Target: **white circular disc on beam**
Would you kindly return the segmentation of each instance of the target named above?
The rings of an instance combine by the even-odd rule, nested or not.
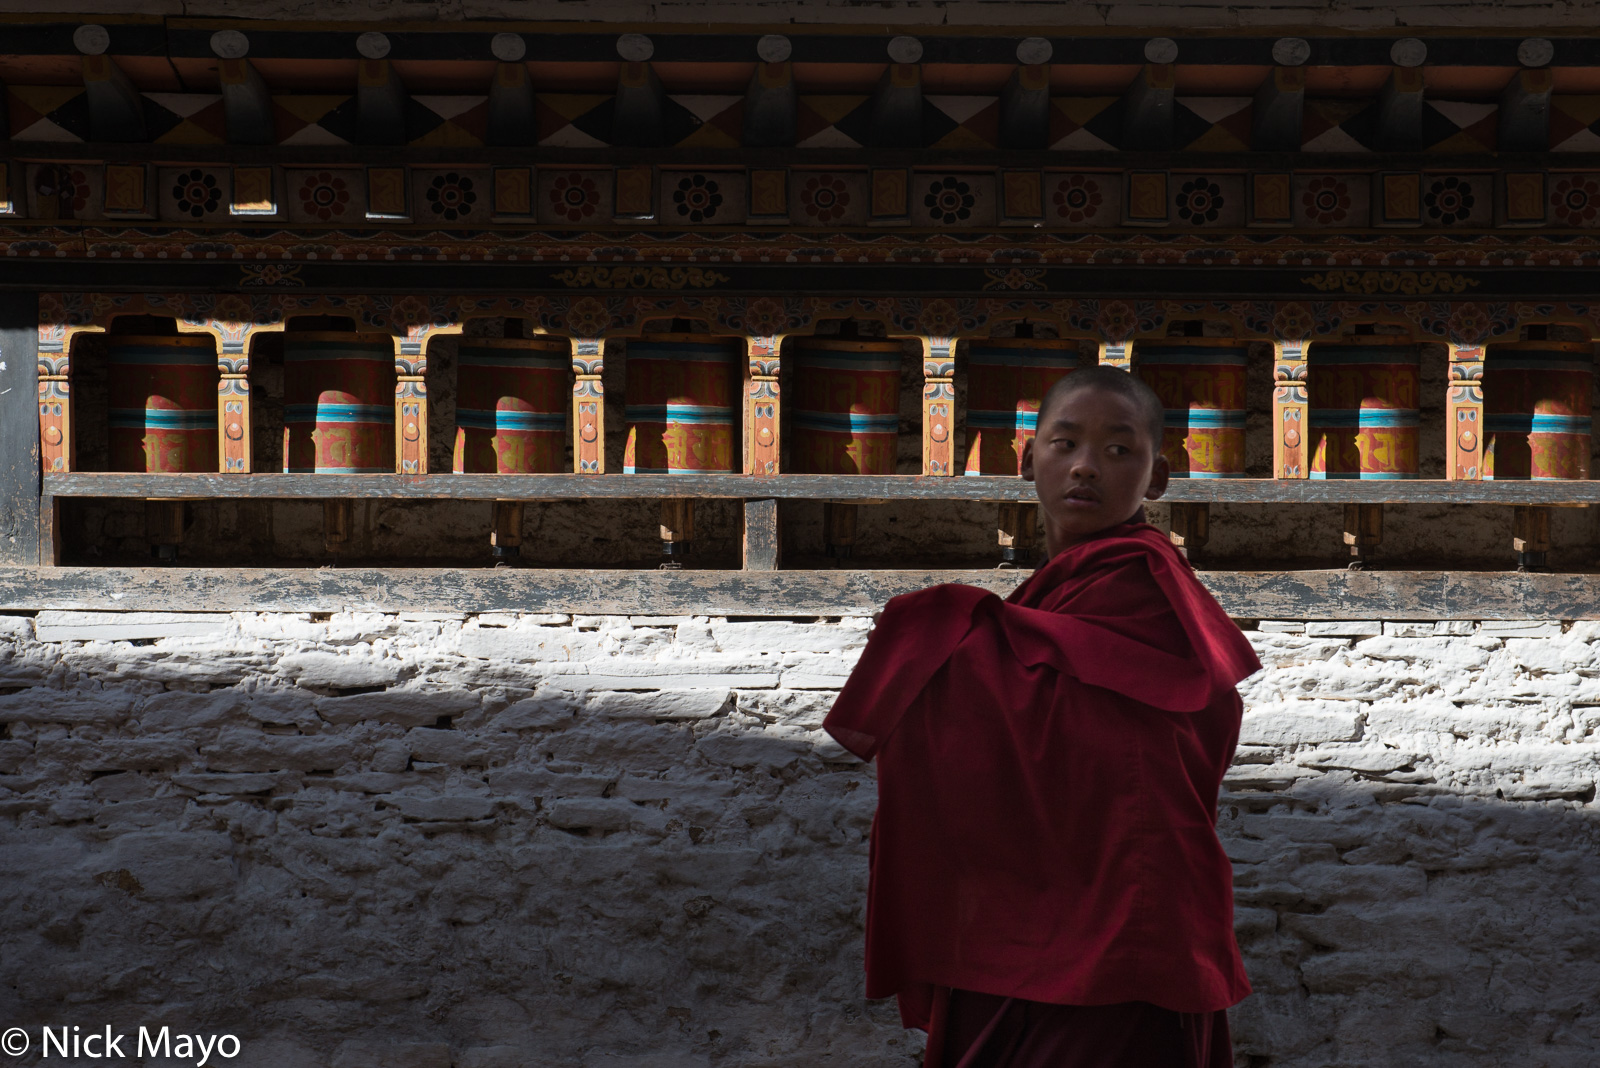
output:
[[[1427,45],[1422,41],[1415,38],[1404,38],[1394,42],[1391,48],[1390,54],[1392,62],[1398,66],[1410,68],[1421,66],[1427,59]]]
[[[504,62],[519,62],[526,56],[526,42],[520,34],[510,33],[496,33],[491,41],[491,51],[495,58]]]
[[[1305,39],[1289,37],[1279,39],[1273,44],[1272,55],[1274,62],[1281,66],[1301,66],[1309,59],[1311,50],[1309,43]]]
[[[358,36],[356,43],[357,51],[362,57],[372,60],[379,60],[388,56],[390,49],[390,41],[386,34],[374,31],[368,31]]]
[[[1053,55],[1053,46],[1048,39],[1040,37],[1030,37],[1020,41],[1016,49],[1016,56],[1019,62],[1025,65],[1037,65],[1048,63]]]
[[[1148,40],[1143,50],[1146,61],[1153,64],[1169,64],[1176,61],[1178,54],[1178,44],[1170,38],[1159,37]]]
[[[770,63],[778,63],[787,62],[792,54],[792,44],[787,36],[775,34],[769,34],[760,38],[757,44],[757,54],[762,61]]]
[[[1550,40],[1542,38],[1530,38],[1522,41],[1517,48],[1517,58],[1524,67],[1533,68],[1541,68],[1550,65],[1554,57],[1554,45]]]
[[[86,24],[78,27],[73,34],[73,44],[82,55],[102,55],[109,49],[110,37],[108,30],[100,24]]]
[[[888,44],[887,49],[889,59],[898,64],[914,64],[921,60],[923,53],[923,45],[917,37],[903,35],[894,37]]]
[[[626,61],[633,62],[646,62],[653,56],[654,50],[653,40],[646,35],[635,33],[619,35],[616,46],[619,57]]]
[[[221,30],[212,34],[209,44],[213,54],[223,59],[242,59],[248,54],[249,42],[245,34],[236,30]]]

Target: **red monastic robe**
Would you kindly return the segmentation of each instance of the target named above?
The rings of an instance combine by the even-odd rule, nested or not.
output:
[[[879,803],[872,831],[866,939],[867,997],[899,996],[904,1024],[929,1029],[938,987],[1064,1005],[1093,1006],[1142,1001],[1181,1013],[1209,1013],[1233,1005],[1250,992],[1233,932],[1231,867],[1215,832],[1217,796],[1237,740],[1242,706],[1234,686],[1261,666],[1249,644],[1160,530],[1131,522],[1057,555],[1003,602],[992,593],[956,584],[891,599],[824,726],[845,748],[878,764]]]

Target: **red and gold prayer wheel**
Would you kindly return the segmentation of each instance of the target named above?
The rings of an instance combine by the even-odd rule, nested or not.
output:
[[[1233,339],[1194,337],[1136,341],[1133,352],[1133,370],[1160,398],[1164,412],[1164,430],[1161,451],[1168,461],[1172,477],[1213,478],[1242,478],[1245,472],[1246,374],[1248,346]]]
[[[1568,480],[1589,478],[1592,423],[1593,349],[1589,343],[1537,340],[1488,345],[1483,376],[1483,390],[1486,437],[1483,464],[1484,479]]]
[[[142,336],[114,335],[108,338],[109,463],[112,471],[153,473],[214,472],[218,471],[217,400],[219,373],[215,340],[210,336]]]
[[[393,473],[395,469],[395,375],[393,343],[386,334],[343,332],[293,332],[284,334],[284,472],[289,473]]]
[[[968,450],[965,471],[967,475],[1019,475],[1025,443],[1035,436],[1041,400],[1052,386],[1078,366],[1077,344],[1069,340],[1022,338],[972,340],[966,349]]]
[[[453,466],[454,473],[534,474],[559,472],[566,468],[567,411],[571,404],[571,343],[561,338],[463,338],[458,349],[457,422]]]
[[[791,388],[792,471],[805,474],[895,474],[897,464],[902,346],[894,341],[807,337],[794,339],[791,352],[795,368]]]
[[[1311,479],[1410,479],[1418,476],[1418,435],[1420,380],[1420,348],[1403,338],[1361,335],[1341,342],[1312,342],[1309,351],[1309,426],[1312,455],[1308,473]]]
[[[735,412],[739,364],[745,353],[738,339],[690,334],[646,335],[627,342],[627,387],[625,413],[628,429],[623,472],[682,474],[737,471],[741,465],[735,447],[737,441]]]

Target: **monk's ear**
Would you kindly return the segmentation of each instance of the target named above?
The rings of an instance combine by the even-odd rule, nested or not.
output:
[[[1149,500],[1156,500],[1163,496],[1168,487],[1170,476],[1170,465],[1166,456],[1158,453],[1153,463],[1152,474],[1149,486],[1144,496]]]
[[[1026,481],[1034,481],[1033,459],[1034,455],[1035,438],[1031,437],[1024,444],[1020,467],[1020,477]]]

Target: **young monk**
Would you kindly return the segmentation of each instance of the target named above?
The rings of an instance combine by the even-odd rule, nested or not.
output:
[[[1021,470],[1036,485],[1048,560],[1006,600],[970,586],[945,585],[892,599],[824,725],[843,746],[878,765],[879,802],[872,833],[866,943],[867,997],[898,995],[903,1024],[929,1031],[925,1068],[1232,1068],[1226,1009],[1250,993],[1234,938],[1230,865],[1215,832],[1217,794],[1237,741],[1242,706],[1234,686],[1260,666],[1251,648],[1162,532],[1143,522],[1142,502],[1160,497],[1168,482],[1160,402],[1144,382],[1116,368],[1093,368],[1067,375],[1045,397]]]

